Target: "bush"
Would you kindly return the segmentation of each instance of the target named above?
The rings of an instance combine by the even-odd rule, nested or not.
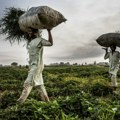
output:
[[[36,89],[33,89],[28,98],[24,104],[17,104],[16,101],[19,97],[22,91],[23,85],[23,83],[27,76],[27,71],[29,70],[24,67],[6,67],[0,68],[0,77],[1,81],[0,88],[0,100],[2,101],[0,104],[0,118],[3,120],[110,120],[108,119],[114,120],[118,120],[118,119],[120,115],[120,95],[114,94],[112,94],[112,89],[108,86],[109,81],[110,80],[106,77],[108,68],[107,67],[89,66],[79,66],[81,67],[73,66],[70,66],[66,67],[46,67],[43,73],[43,76],[46,88],[51,101],[47,103],[45,103],[40,101],[40,97],[38,94]],[[118,91],[120,90],[118,87]],[[118,81],[119,83],[119,78]]]
[[[14,106],[10,107],[9,107],[3,112],[1,116],[2,120],[14,120],[12,119],[17,120],[78,120],[77,117],[74,117],[74,118],[70,115],[66,115],[62,110],[57,102],[58,101],[48,102],[50,103],[39,102],[34,100],[30,100],[25,103],[21,105],[18,105],[18,104]]]
[[[100,83],[98,83],[94,84],[92,87],[91,85],[91,90],[89,91],[93,94],[91,95],[98,96],[105,96],[111,94],[112,94],[113,91],[111,87],[104,85]]]
[[[18,92],[19,91],[7,91],[7,90],[3,92],[0,99],[1,99],[0,108],[3,109],[7,108],[8,106],[12,106],[16,104],[16,100],[17,100],[19,96],[17,95],[19,95]]]

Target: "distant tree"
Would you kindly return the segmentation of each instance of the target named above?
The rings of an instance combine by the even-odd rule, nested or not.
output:
[[[29,66],[27,65],[24,67],[29,68]]]
[[[67,61],[66,65],[70,65],[69,61],[68,63]]]
[[[94,63],[95,66],[97,64],[95,60]]]
[[[64,65],[64,62],[60,62],[60,65]]]
[[[59,63],[62,65],[70,65],[69,62],[64,63],[64,62]]]
[[[82,66],[84,66],[83,62],[81,65]]]
[[[22,68],[22,65],[19,65],[19,68]]]
[[[116,31],[114,32],[116,33],[120,33],[120,31],[118,30]]]
[[[72,64],[76,66],[79,64],[77,63]]]
[[[11,66],[18,66],[18,63],[17,62],[13,62],[12,64],[11,62]]]
[[[0,68],[1,67],[4,65],[0,64]]]

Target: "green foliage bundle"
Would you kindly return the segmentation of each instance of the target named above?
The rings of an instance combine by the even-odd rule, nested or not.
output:
[[[3,18],[1,18],[0,23],[0,34],[7,35],[6,41],[7,40],[8,40],[12,43],[16,41],[15,40],[18,42],[19,42],[23,39],[21,38],[25,38],[25,33],[21,31],[18,23],[19,18],[25,11],[23,10],[18,8],[10,7],[11,8],[6,8],[5,11]]]

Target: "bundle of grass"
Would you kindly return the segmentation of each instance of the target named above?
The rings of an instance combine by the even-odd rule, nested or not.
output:
[[[19,18],[24,12],[25,14],[25,11],[21,9],[12,7],[9,8],[6,8],[4,12],[5,12],[4,15],[0,20],[0,34],[4,35],[8,35],[7,36],[6,40],[8,40],[12,43],[16,41],[19,42],[22,40],[25,40],[21,38],[25,38],[25,33],[22,31],[21,30],[18,23]]]

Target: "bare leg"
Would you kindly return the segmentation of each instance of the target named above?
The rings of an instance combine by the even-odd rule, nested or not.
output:
[[[41,100],[47,102],[49,101],[49,97],[48,96],[45,88],[44,85],[40,85],[36,87],[38,88],[37,89],[40,94]]]
[[[17,101],[21,103],[25,102],[25,101],[30,93],[33,87],[33,86],[25,84],[24,83],[24,87],[22,93],[20,97]]]

